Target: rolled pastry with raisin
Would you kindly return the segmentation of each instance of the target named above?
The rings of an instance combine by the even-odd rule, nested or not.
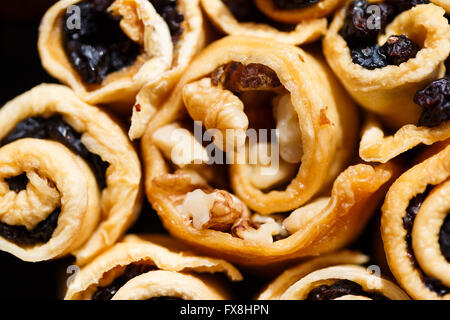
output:
[[[431,3],[414,6],[411,1],[389,1],[373,3],[358,0],[352,2],[337,13],[324,40],[324,52],[330,66],[352,96],[360,105],[377,116],[378,120],[371,116],[364,127],[360,150],[360,154],[363,160],[385,162],[421,143],[428,144],[445,140],[450,136],[449,124],[448,99],[445,95],[447,85],[433,81],[449,82],[445,78],[441,79],[445,73],[445,63],[450,51],[450,26],[443,9]],[[373,17],[379,11],[381,19],[374,21]],[[389,136],[390,130],[394,130],[394,134]]]
[[[381,190],[396,173],[393,164],[376,167],[361,164],[349,168],[340,174],[347,165],[352,153],[352,142],[356,137],[357,119],[352,103],[324,64],[300,48],[272,41],[269,46],[264,38],[226,37],[204,50],[187,71],[166,103],[150,123],[142,142],[143,157],[146,168],[146,192],[153,206],[158,212],[166,227],[173,235],[206,251],[239,263],[259,265],[332,250],[349,242],[366,222],[379,198]],[[322,190],[325,196],[317,198],[317,193]]]
[[[450,203],[450,140],[433,146],[426,152],[429,157],[413,167],[399,177],[392,186],[387,194],[385,202],[382,209],[381,232],[386,256],[390,269],[398,282],[413,299],[450,299]]]
[[[141,205],[141,170],[137,154],[120,126],[102,111],[81,101],[70,89],[64,86],[43,84],[15,98],[0,109],[0,160],[1,164],[0,183],[0,250],[9,252],[25,261],[41,261],[56,258],[70,253],[75,255],[79,264],[83,264],[116,241],[136,219]]]
[[[143,86],[150,83],[159,82],[161,86],[158,95],[163,95],[178,78],[183,69],[203,44],[204,33],[201,14],[197,0],[180,0],[165,2],[150,0],[61,0],[52,6],[47,12],[41,22],[38,46],[43,66],[53,77],[70,86],[83,101],[92,104],[108,104],[123,114],[129,114],[135,102],[136,95]]]
[[[378,274],[374,274],[375,269],[371,268],[365,268],[361,265],[368,263],[369,258],[361,253],[349,251],[341,251],[310,259],[286,270],[266,287],[258,296],[257,300],[409,300],[409,297],[398,287],[393,283],[384,279]]]
[[[67,300],[156,300],[160,299],[199,300],[220,300],[229,299],[230,296],[225,283],[218,280],[214,275],[222,273],[231,281],[242,281],[242,276],[236,268],[226,261],[197,255],[188,250],[185,246],[166,236],[160,235],[127,235],[123,240],[109,249],[79,271],[69,285],[65,298]]]
[[[302,9],[286,10],[288,15],[283,15],[268,8],[269,2],[248,0],[200,0],[203,9],[213,24],[224,34],[236,36],[252,36],[268,38],[285,43],[297,45],[315,41],[325,34],[327,26],[327,21],[325,17],[329,12],[320,12],[317,8],[319,4],[309,7],[307,6]],[[343,2],[340,0],[322,0],[321,8],[326,2],[329,9],[334,8],[337,2]],[[312,1],[305,1],[300,5],[305,6]],[[295,11],[301,11],[305,14],[295,15]],[[294,5],[284,3],[285,6]],[[286,19],[289,17],[293,19]]]

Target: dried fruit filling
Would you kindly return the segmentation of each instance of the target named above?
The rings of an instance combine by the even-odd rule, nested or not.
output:
[[[137,263],[133,263],[128,265],[125,269],[124,273],[116,278],[112,283],[106,286],[102,287],[98,287],[96,291],[92,296],[92,300],[111,300],[112,298],[117,292],[120,288],[124,286],[127,282],[136,277],[144,273],[154,270],[156,270],[155,266],[151,265],[141,264]]]
[[[426,197],[433,187],[428,186],[425,192],[412,198],[406,210],[406,214],[403,220],[403,224],[404,228],[407,232],[405,239],[407,245],[408,255],[415,268],[421,271],[424,284],[431,290],[435,292],[440,296],[450,293],[450,288],[446,287],[440,280],[425,275],[418,264],[413,251],[411,235],[415,219],[420,208]],[[442,226],[439,235],[440,250],[447,261],[450,261],[450,212]]]
[[[419,126],[434,127],[440,125],[442,122],[450,120],[450,77],[446,77],[432,82],[426,87],[424,89],[417,92],[414,98],[414,102],[423,108],[421,116],[419,120]]]
[[[380,16],[379,20],[374,20],[373,16],[374,12],[373,8],[374,4],[366,0],[356,0],[349,5],[346,11],[346,15],[343,27],[340,31],[340,35],[346,40],[351,50],[352,62],[360,65],[365,68],[371,70],[378,68],[382,68],[388,65],[397,65],[406,62],[410,59],[415,58],[420,48],[415,42],[404,35],[394,35],[390,36],[384,45],[380,46],[376,43],[379,35],[385,28],[387,24],[403,11],[407,10],[418,4],[429,3],[429,1],[387,1],[375,5],[380,9]]]
[[[23,226],[11,226],[4,223],[0,222],[0,235],[6,239],[18,245],[34,245],[48,242],[52,236],[53,233],[56,228],[60,212],[60,208],[56,208],[44,221],[41,221],[33,230],[29,230]]]
[[[140,46],[127,37],[120,27],[121,17],[108,14],[107,9],[115,0],[90,0],[80,2],[76,5],[80,8],[79,26],[76,25],[72,11],[67,11],[63,18],[63,47],[72,66],[79,74],[84,82],[88,84],[101,84],[108,74],[120,70],[133,64],[141,52]],[[173,41],[177,41],[183,30],[180,25],[184,20],[184,16],[176,10],[176,0],[150,0],[157,11],[165,20],[169,27]]]
[[[28,118],[18,123],[16,127],[0,142],[0,146],[2,146],[20,139],[26,138],[49,139],[57,141],[63,144],[85,160],[87,161],[93,171],[100,189],[106,188],[106,170],[109,166],[109,163],[105,162],[97,155],[92,153],[85,147],[81,141],[81,135],[77,132],[59,116],[54,116],[50,118],[35,117]],[[23,186],[23,179],[19,176],[9,180],[10,189],[20,191],[26,187],[26,182]],[[22,186],[20,183],[22,179]]]
[[[371,292],[366,292],[359,284],[349,280],[339,280],[330,286],[328,285],[322,285],[311,290],[308,295],[307,300],[333,300],[340,297],[347,295],[364,296],[370,298],[374,300],[387,300],[387,298],[379,293]]]

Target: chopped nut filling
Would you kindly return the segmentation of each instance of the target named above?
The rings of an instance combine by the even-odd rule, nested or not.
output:
[[[178,208],[181,213],[186,217],[192,219],[193,227],[200,230],[205,229],[211,229],[221,231],[229,231],[235,222],[243,216],[248,216],[249,213],[247,207],[237,198],[228,192],[221,190],[216,190],[210,193],[207,193],[202,190],[198,189],[187,194],[183,202]]]

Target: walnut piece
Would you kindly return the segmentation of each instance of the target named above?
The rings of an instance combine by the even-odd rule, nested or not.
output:
[[[208,153],[201,143],[197,141],[190,131],[181,127],[179,123],[169,124],[158,129],[153,133],[152,140],[156,147],[159,148],[166,158],[171,160],[176,166],[183,167],[193,164],[200,164],[207,163],[209,159]]]
[[[217,146],[225,150],[237,150],[245,143],[246,133],[249,123],[248,119],[244,111],[244,106],[241,100],[230,91],[212,85],[211,78],[205,78],[189,84],[183,87],[183,98],[185,106],[192,119],[196,121],[201,121],[207,130],[211,130],[212,135]]]
[[[193,227],[200,230],[211,229],[221,231],[229,231],[235,222],[244,216],[248,216],[249,212],[247,207],[241,201],[231,194],[222,190],[215,190],[209,194],[200,188],[191,192],[187,193],[183,202],[177,209],[187,218],[192,219]]]
[[[290,94],[285,94],[285,95],[276,97],[273,101],[274,109],[273,108],[274,115],[277,125],[278,132],[277,132],[280,149],[280,155],[282,159],[289,163],[299,163],[303,155],[303,150],[298,116],[292,103]]]
[[[281,224],[273,218],[260,215],[256,214],[250,219],[242,219],[235,224],[232,229],[232,234],[244,240],[257,243],[261,245],[271,245],[274,241],[274,237],[277,236],[281,238],[284,238],[288,236],[286,231]]]

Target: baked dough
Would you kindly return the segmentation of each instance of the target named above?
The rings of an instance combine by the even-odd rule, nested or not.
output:
[[[390,269],[400,285],[404,288],[409,295],[415,299],[450,299],[450,280],[449,276],[450,264],[443,255],[439,243],[439,233],[450,208],[449,198],[450,156],[450,141],[431,146],[420,158],[425,159],[401,175],[392,186],[387,194],[382,210],[381,231],[387,259]],[[414,198],[425,193],[424,200],[419,206],[417,214],[412,222],[413,226],[410,235],[412,240],[410,251],[405,238],[407,234],[403,221],[407,214],[407,209]],[[430,289],[424,282],[425,275],[430,282],[439,282],[442,287],[446,288],[447,293],[438,295],[436,291]],[[428,186],[432,186],[432,191],[426,191]]]
[[[75,254],[78,264],[84,264],[101,251],[115,243],[135,220],[140,210],[142,197],[141,184],[141,169],[137,154],[120,126],[102,111],[81,101],[69,88],[59,85],[42,84],[10,101],[0,109],[0,142],[22,121],[31,117],[47,117],[58,115],[81,135],[81,143],[92,153],[109,163],[106,173],[106,187],[102,191],[95,181],[92,183],[92,171],[83,160],[65,147],[52,147],[55,151],[46,153],[44,149],[36,148],[34,143],[27,139],[21,146],[21,140],[3,147],[10,151],[16,149],[14,169],[4,169],[6,176],[2,175],[3,179],[25,171],[30,180],[32,175],[44,185],[44,178],[55,183],[58,191],[56,201],[43,196],[49,193],[37,195],[36,205],[30,214],[33,215],[48,206],[55,207],[59,202],[63,205],[55,236],[62,232],[67,242],[51,241],[46,245],[38,247],[22,248],[0,237],[1,249],[9,252],[26,261],[38,261],[50,259],[69,252]],[[21,201],[32,201],[31,187],[30,183],[22,196],[19,194],[14,205],[20,205]],[[14,194],[6,192],[2,202],[2,207],[11,205],[12,198],[7,198]],[[83,184],[88,187],[71,197],[71,189]],[[25,225],[30,216],[21,216],[19,221],[14,221],[14,225]],[[68,168],[71,157],[79,168],[71,172]],[[85,223],[90,227],[80,231],[79,227]],[[7,184],[2,182],[3,192],[8,191]],[[78,173],[80,182],[74,181]],[[48,142],[48,146],[54,146],[54,142]],[[10,161],[7,157],[1,161]],[[90,218],[87,212],[93,212]],[[38,216],[38,220],[42,220],[43,216]],[[68,159],[66,165],[63,159]]]
[[[53,77],[70,86],[81,99],[90,104],[107,104],[123,115],[130,114],[135,101],[136,95],[143,86],[149,83],[161,82],[162,87],[159,94],[164,95],[165,91],[170,89],[170,84],[178,78],[179,72],[171,69],[181,68],[188,63],[197,50],[203,46],[203,38],[204,34],[201,14],[197,0],[178,0],[178,7],[185,16],[183,24],[184,31],[178,42],[174,46],[167,24],[148,0],[115,0],[109,10],[115,15],[123,16],[120,26],[127,36],[134,41],[140,44],[143,51],[132,65],[110,74],[98,85],[85,84],[78,73],[71,65],[63,48],[62,41],[61,18],[68,8],[80,2],[80,0],[61,0],[52,6],[47,12],[41,22],[38,45],[40,55],[43,66]]]
[[[169,297],[187,300],[219,300],[231,298],[221,283],[213,275],[217,273],[223,273],[232,281],[242,281],[242,276],[238,270],[226,261],[200,256],[191,252],[183,245],[166,236],[160,235],[128,235],[120,242],[99,256],[87,266],[83,267],[70,284],[65,297],[66,300],[90,300],[99,287],[107,286],[124,273],[125,267],[133,263],[155,267],[148,272],[138,275],[125,283],[114,295],[111,299],[118,300],[143,300],[161,297]]]
[[[391,300],[409,300],[408,296],[399,288],[391,282],[382,278],[378,275],[374,275],[367,269],[359,266],[368,262],[369,258],[362,254],[356,252],[346,251],[342,251],[324,255],[306,261],[286,270],[266,287],[258,296],[257,300],[301,300],[306,299],[311,290],[322,284],[326,284],[330,285],[333,281],[340,280],[347,280],[355,282],[362,286],[363,290],[369,293],[376,292]],[[337,297],[335,300],[372,300],[365,296],[351,295]]]
[[[368,110],[379,115],[384,123],[396,129],[408,124],[417,124],[420,114],[420,107],[414,103],[413,99],[416,92],[435,80],[443,76],[445,72],[444,63],[450,53],[450,28],[443,9],[432,4],[417,6],[400,14],[386,27],[385,34],[380,35],[378,42],[382,45],[390,34],[403,34],[417,43],[422,47],[416,57],[398,66],[387,66],[380,69],[368,70],[357,64],[353,63],[348,45],[338,32],[343,26],[346,8],[342,8],[336,15],[323,41],[324,53],[328,63],[356,102]]]
[[[261,23],[247,22],[239,22],[233,15],[226,5],[220,0],[201,0],[202,7],[211,21],[219,30],[228,35],[239,36],[253,36],[269,38],[278,41],[296,45],[313,42],[319,39],[326,32],[327,24],[326,18],[313,18],[299,22],[293,31],[282,31],[269,25]]]
[[[279,9],[276,5],[273,0],[255,0],[256,6],[266,15],[275,21],[287,23],[298,23],[304,20],[312,19],[321,18],[325,17],[331,14],[338,8],[345,3],[345,0],[320,0],[316,3],[310,6],[304,8],[294,9]]]
[[[340,173],[346,160],[351,153],[350,143],[354,137],[355,119],[352,106],[342,91],[321,64],[301,49],[274,42],[269,47],[263,38],[228,37],[216,42],[202,52],[187,71],[167,102],[152,120],[142,141],[143,158],[146,170],[146,194],[171,234],[205,252],[241,264],[260,266],[301,257],[329,252],[350,243],[357,235],[375,208],[390,180],[396,176],[397,168],[393,163],[375,167],[364,164],[353,166]],[[229,189],[213,189],[208,183],[208,177],[220,176],[220,168],[205,163],[182,166],[182,151],[190,151],[191,143],[202,149],[191,133],[180,126],[184,119],[192,120],[187,114],[184,101],[209,104],[210,100],[203,101],[194,95],[186,101],[186,93],[191,84],[198,85],[199,93],[205,88],[217,94],[218,87],[210,88],[204,77],[230,61],[241,62],[249,66],[253,63],[265,65],[275,72],[284,88],[292,94],[292,101],[299,118],[299,127],[307,132],[302,139],[304,153],[299,174],[286,190],[265,193],[252,185],[248,171],[251,166],[244,164],[231,164],[229,172],[233,195]],[[231,96],[224,89],[220,100],[213,94],[210,101],[223,101],[223,108],[215,104],[207,109],[222,110],[227,116],[230,109],[242,113],[235,95]],[[318,190],[326,185],[328,180],[333,183],[332,191],[323,191],[322,197],[315,196]],[[204,154],[200,153],[190,160],[204,161]],[[295,208],[295,212],[278,216],[276,212],[290,212]],[[283,236],[280,240],[272,240],[274,235]],[[205,125],[213,123],[207,116]],[[177,135],[173,140],[171,134],[176,131]],[[259,224],[259,228],[252,227],[252,223]],[[223,123],[219,118],[216,124]]]

